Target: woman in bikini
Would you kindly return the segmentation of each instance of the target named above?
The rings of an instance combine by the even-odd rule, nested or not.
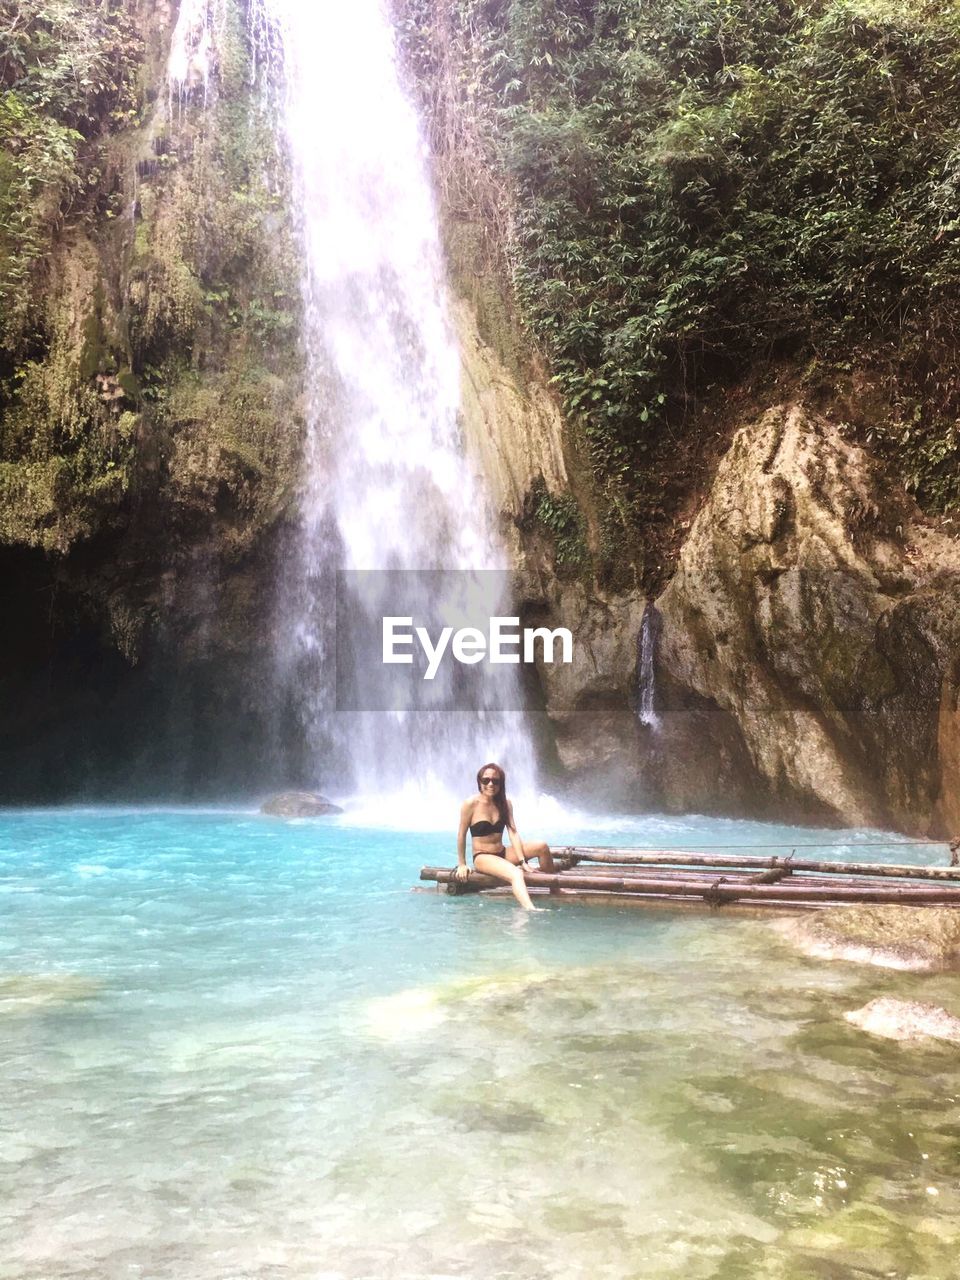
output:
[[[543,842],[522,842],[515,827],[512,804],[507,797],[504,770],[495,763],[488,763],[479,770],[477,776],[478,793],[465,801],[461,808],[457,847],[458,865],[456,871],[457,879],[464,880],[469,874],[466,859],[466,834],[470,831],[474,866],[477,870],[508,882],[518,902],[527,910],[534,910],[523,876],[523,870],[529,867],[528,859],[537,858],[541,872],[552,873],[555,869],[548,845]],[[503,831],[507,832],[510,849],[504,849]]]

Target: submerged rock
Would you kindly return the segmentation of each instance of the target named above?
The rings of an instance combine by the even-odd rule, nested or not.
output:
[[[825,1209],[787,1231],[781,1239],[788,1262],[779,1270],[761,1273],[782,1280],[842,1280],[862,1280],[866,1277],[947,1276],[956,1273],[954,1247],[959,1234],[951,1221],[942,1216],[921,1218],[898,1205],[896,1209],[866,1202],[866,1195],[834,1212]]]
[[[452,1120],[460,1127],[469,1131],[484,1130],[507,1134],[528,1132],[545,1126],[547,1121],[543,1113],[535,1108],[516,1104],[502,1105],[476,1100],[460,1103]]]
[[[50,1006],[63,1005],[94,998],[102,991],[102,984],[94,979],[72,974],[21,974],[0,978],[0,1013],[20,1013]]]
[[[844,1014],[847,1021],[874,1035],[899,1041],[914,1041],[929,1038],[960,1043],[960,1020],[941,1007],[920,1002],[880,996],[860,1009]]]
[[[311,817],[342,813],[343,809],[317,793],[301,792],[288,792],[270,798],[261,805],[260,813],[272,816],[295,817]]]
[[[913,907],[882,905],[838,908],[773,923],[774,927],[807,954],[819,958],[844,960],[903,970],[926,971],[960,970],[960,911],[950,907]]]

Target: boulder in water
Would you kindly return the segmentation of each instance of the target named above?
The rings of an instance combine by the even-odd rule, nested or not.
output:
[[[845,1019],[871,1034],[900,1041],[915,1041],[928,1038],[960,1043],[960,1020],[941,1007],[911,1000],[901,1000],[889,997],[881,997],[873,1000],[860,1009],[845,1013]]]
[[[792,919],[773,922],[772,927],[798,945],[807,954],[821,959],[843,960],[897,969],[934,972],[960,969],[960,911],[953,907],[910,907],[891,905],[837,907]]]
[[[272,816],[293,817],[314,817],[342,813],[343,809],[317,793],[301,792],[287,792],[270,798],[261,805],[260,813]]]

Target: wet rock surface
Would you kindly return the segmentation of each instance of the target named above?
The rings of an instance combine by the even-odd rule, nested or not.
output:
[[[307,792],[286,792],[270,798],[261,805],[260,811],[263,815],[286,817],[316,817],[340,813],[344,810],[319,794]]]
[[[558,409],[540,379],[523,377],[506,365],[498,352],[483,339],[477,310],[462,298],[456,298],[452,305],[461,358],[461,403],[465,442],[470,459],[482,476],[481,485],[494,511],[503,538],[516,561],[522,562],[527,552],[519,524],[531,491],[539,486],[545,494],[564,493],[570,487],[562,447],[563,423]]]
[[[844,1014],[847,1021],[876,1036],[906,1042],[934,1039],[960,1043],[960,1020],[941,1007],[917,1001],[878,997],[860,1009]]]
[[[520,608],[526,624],[569,627],[576,639],[573,664],[540,668],[538,676],[560,768],[600,799],[676,811],[701,810],[848,825],[877,826],[940,836],[960,831],[960,544],[928,523],[905,493],[889,485],[866,452],[846,439],[836,425],[796,404],[777,406],[737,432],[682,548],[676,573],[656,603],[660,616],[653,665],[657,726],[639,720],[637,640],[646,603],[640,593],[607,594],[576,579],[564,581],[527,545]]]
[[[752,773],[760,793],[782,813],[927,833],[955,820],[960,777],[957,735],[956,655],[960,646],[960,545],[929,527],[908,499],[885,486],[868,456],[833,425],[795,405],[777,407],[737,433],[682,550],[677,572],[658,602],[663,628],[656,669],[662,697],[663,751],[681,756],[691,717],[700,718],[720,755],[749,762],[739,786],[749,789]]]
[[[838,908],[774,923],[774,927],[807,954],[822,959],[844,960],[886,968],[933,972],[960,969],[960,910],[949,907],[910,907],[884,905]]]

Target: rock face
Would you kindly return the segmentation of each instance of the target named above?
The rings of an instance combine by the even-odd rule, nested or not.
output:
[[[534,495],[568,495],[570,486],[563,446],[564,431],[561,413],[534,365],[532,352],[524,353],[525,367],[509,361],[511,342],[486,331],[477,300],[462,296],[452,302],[461,355],[462,414],[466,447],[479,476],[479,489],[488,494],[494,516],[517,573],[517,607],[524,626],[568,627],[575,637],[574,660],[570,665],[538,663],[538,696],[546,713],[541,745],[568,778],[584,784],[595,800],[637,804],[640,727],[632,708],[636,661],[636,640],[646,602],[638,595],[611,595],[586,586],[576,576],[558,576],[549,540],[528,516]]]
[[[644,608],[643,598],[607,596],[574,581],[564,582],[544,573],[528,575],[525,625],[569,628],[574,639],[572,664],[538,664],[538,675],[558,762],[569,779],[594,802],[619,805],[637,804],[640,795],[637,784],[643,730],[635,715],[636,645]]]
[[[864,1008],[844,1014],[846,1020],[874,1035],[903,1042],[918,1041],[929,1038],[960,1044],[960,1020],[940,1007],[916,1001],[905,1001],[887,997],[873,999]]]
[[[960,912],[951,907],[908,907],[896,905],[837,907],[774,923],[773,927],[808,955],[822,959],[839,960],[901,970],[935,972],[960,969]]]
[[[288,817],[314,817],[342,813],[343,809],[318,794],[306,792],[287,792],[269,799],[261,805],[260,812],[266,815]]]
[[[541,382],[518,378],[481,335],[474,307],[461,297],[451,303],[461,355],[461,409],[468,452],[478,472],[478,490],[487,494],[515,561],[522,560],[518,522],[532,489],[539,485],[548,493],[565,492],[569,486],[562,448],[563,424],[559,410]]]
[[[521,394],[517,377],[479,336],[470,305],[460,300],[457,314],[464,364],[464,415],[466,440],[488,485],[521,575],[520,608],[525,625],[568,626],[576,639],[573,665],[540,666],[538,678],[556,764],[600,800],[673,810],[705,810],[892,827],[920,834],[960,834],[960,544],[933,531],[906,496],[884,484],[865,452],[845,439],[835,426],[795,405],[778,406],[737,432],[682,549],[677,571],[657,604],[662,619],[655,668],[659,730],[637,720],[637,642],[646,601],[637,593],[611,595],[559,574],[522,519],[534,486],[556,494],[567,486],[560,418],[543,392]]]
[[[718,761],[726,761],[744,791],[754,788],[779,813],[920,832],[943,831],[960,816],[960,733],[957,708],[960,641],[960,545],[928,528],[905,496],[885,489],[864,452],[844,439],[835,426],[794,406],[777,407],[737,433],[682,550],[677,572],[661,598],[662,634],[656,669],[662,695],[662,751],[677,758],[689,752],[690,739],[708,736]]]

